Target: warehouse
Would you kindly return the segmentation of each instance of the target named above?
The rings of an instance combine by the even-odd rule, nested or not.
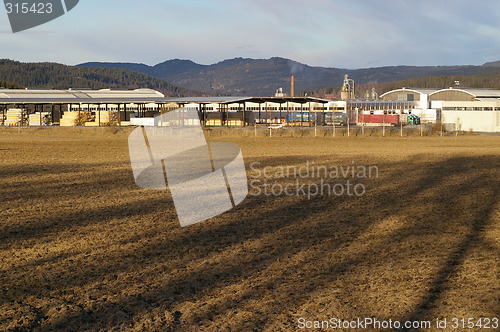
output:
[[[295,126],[308,126],[314,123],[322,125],[332,123],[335,113],[345,113],[346,103],[324,99],[311,97],[290,97],[282,96],[280,97],[195,97],[168,99],[167,101],[179,107],[184,107],[198,110],[201,114],[202,122],[207,126],[234,126],[278,124],[285,124]]]
[[[443,89],[410,89],[402,88],[385,93],[379,97],[385,101],[410,101],[415,103],[415,107],[414,114],[435,114],[435,122],[440,122],[449,130],[475,131],[482,132],[500,132],[500,90],[488,89],[455,88]]]
[[[359,123],[358,118],[362,118],[362,112],[385,112],[389,114],[397,112],[410,113],[416,107],[415,103],[406,101],[378,101],[356,100],[335,100],[312,97],[295,97],[281,96],[279,97],[194,97],[167,99],[169,103],[175,105],[174,108],[182,107],[198,110],[201,114],[202,122],[207,126],[234,126],[278,124],[287,126],[342,125],[349,123],[354,124]],[[138,119],[134,119],[133,123],[137,123]]]
[[[123,90],[112,90],[108,89],[96,90],[58,90],[0,89],[0,125],[11,126],[38,125],[55,125],[70,126],[78,124],[89,126],[96,126],[105,125],[112,121],[123,126],[129,124],[130,118],[134,116],[157,112],[164,104],[164,95],[159,92],[149,89]],[[77,122],[81,117],[82,123]]]
[[[158,125],[156,117],[162,111],[167,111],[183,107],[199,110],[203,124],[207,126],[242,126],[253,124],[287,123],[293,125],[327,124],[334,121],[335,114],[345,114],[346,103],[311,97],[203,97],[167,98],[159,92],[150,89],[124,90],[112,90],[108,89],[98,90],[20,90],[0,89],[0,126],[52,125],[68,126],[81,125],[87,126],[116,125]]]

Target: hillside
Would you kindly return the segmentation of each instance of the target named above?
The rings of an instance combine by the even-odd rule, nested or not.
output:
[[[500,67],[500,61],[495,61],[493,62],[488,62],[483,65],[483,66],[488,67]]]
[[[450,75],[476,75],[497,70],[494,63],[482,66],[396,66],[350,70],[346,69],[318,67],[314,67],[284,58],[275,57],[270,59],[254,59],[238,58],[227,60],[211,65],[201,65],[188,60],[170,60],[154,66],[130,63],[86,63],[78,66],[82,67],[95,66],[107,68],[121,68],[134,71],[153,76],[183,87],[211,94],[230,95],[273,95],[277,88],[283,87],[287,93],[289,89],[289,78],[292,73],[296,75],[296,91],[311,91],[331,87],[341,87],[345,73],[355,79],[357,84],[372,82],[386,82],[403,80],[420,77]]]
[[[149,88],[157,90],[163,93],[167,96],[189,96],[198,95],[201,93],[184,88],[181,88],[157,78],[151,77],[144,74],[119,68],[85,67],[68,66],[55,63],[25,63],[4,59],[0,59],[0,79],[2,87],[8,87],[17,88],[21,87],[55,89],[66,89],[70,88],[93,89],[109,88],[124,89]]]
[[[285,92],[289,92],[289,80],[292,73],[296,74],[296,92],[319,96],[327,94],[337,94],[342,85],[343,77],[346,73],[356,81],[358,95],[363,96],[365,91],[374,87],[379,94],[398,87],[426,87],[445,88],[451,86],[455,80],[461,81],[461,86],[478,88],[487,87],[500,89],[500,62],[488,63],[482,66],[442,66],[438,67],[398,66],[351,70],[334,68],[314,67],[290,60],[276,57],[266,60],[237,58],[220,62],[212,65],[201,65],[188,60],[170,60],[154,66],[132,63],[88,63],[76,66],[70,66],[54,63],[25,63],[9,60],[0,60],[0,87],[28,88],[49,88],[53,89],[80,88],[88,89],[111,88],[123,89],[150,88],[160,91],[167,96],[192,96],[204,94],[217,95],[259,95],[272,96],[277,88],[283,87]]]

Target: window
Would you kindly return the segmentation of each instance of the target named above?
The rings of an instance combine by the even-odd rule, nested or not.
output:
[[[414,101],[414,94],[398,94],[397,96],[397,100],[400,101]]]

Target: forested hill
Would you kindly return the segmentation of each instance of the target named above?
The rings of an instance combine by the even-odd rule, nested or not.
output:
[[[148,88],[160,91],[167,96],[191,96],[200,95],[200,93],[186,88],[178,87],[163,80],[139,73],[119,68],[87,67],[82,67],[70,66],[54,63],[23,63],[6,59],[0,59],[0,87],[11,88],[25,88],[64,89],[72,88],[75,89],[101,89],[106,88],[125,89]]]
[[[151,88],[162,92],[167,96],[198,96],[203,94],[216,95],[273,95],[276,88],[283,87],[288,92],[291,72],[296,75],[296,92],[319,96],[330,94],[336,95],[342,85],[343,75],[348,74],[355,79],[357,95],[363,97],[366,90],[376,89],[379,94],[399,87],[444,88],[454,86],[454,81],[460,81],[460,86],[478,88],[500,88],[500,62],[493,62],[480,66],[462,66],[420,67],[399,66],[349,70],[332,68],[312,67],[291,60],[280,58],[274,58],[267,60],[260,60],[237,58],[230,60],[226,60],[214,65],[200,65],[188,60],[170,60],[152,67],[143,64],[123,63],[89,63],[77,66],[70,66],[54,63],[25,63],[9,60],[0,60],[0,87],[14,88],[79,89],[90,89],[111,88],[120,89]]]
[[[347,74],[359,84],[374,82],[386,82],[403,80],[420,77],[443,75],[475,75],[498,70],[498,63],[493,62],[480,66],[394,66],[358,69],[349,69],[318,67],[311,66],[288,59],[277,57],[269,59],[258,59],[238,58],[226,60],[210,65],[202,65],[189,60],[169,60],[153,66],[137,63],[104,63],[92,62],[79,65],[83,67],[90,66],[97,66],[105,68],[120,68],[138,72],[162,79],[176,85],[214,95],[260,95],[267,96],[274,95],[276,89],[283,87],[285,92],[289,92],[290,80],[290,75],[295,73],[295,79],[296,92],[310,91],[330,87],[341,87],[345,73]]]
[[[0,80],[0,88],[13,89],[19,89],[24,88],[24,87],[14,82],[8,81],[6,81]]]
[[[455,87],[455,82],[459,82],[459,87],[468,88],[485,88],[500,89],[500,67],[497,71],[476,75],[469,76],[463,75],[452,75],[430,76],[390,82],[378,83],[380,92],[384,92],[403,87],[433,88],[442,89],[451,87]]]

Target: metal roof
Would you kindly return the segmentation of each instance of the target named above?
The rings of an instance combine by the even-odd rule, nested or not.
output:
[[[326,103],[331,102],[332,100],[320,98],[312,97],[252,97],[247,100],[248,102],[261,103],[269,102],[280,103],[294,102],[295,103],[304,104],[309,102]]]
[[[427,94],[427,95],[431,94],[440,90],[441,89],[422,88],[399,88],[401,89],[397,89],[389,91],[379,96],[381,98],[388,94],[401,91],[402,92],[414,92],[420,94]]]
[[[158,91],[148,89],[126,90],[112,90],[108,89],[98,90],[44,90],[0,89],[0,104],[97,104],[138,103],[164,103],[173,102],[183,104],[195,103],[204,104],[227,104],[248,102],[261,103],[269,102],[280,103],[294,102],[304,104],[309,102],[326,103],[332,100],[310,97],[251,97],[245,96],[193,97],[166,97]]]
[[[434,92],[433,94],[440,92],[453,91],[457,91],[466,93],[471,95],[475,97],[476,98],[500,98],[500,90],[491,89],[459,88],[450,88],[448,89],[442,89]]]
[[[406,91],[419,93],[420,94],[424,94],[431,95],[443,92],[452,91],[456,91],[466,93],[478,99],[483,98],[500,98],[500,90],[491,89],[459,88],[438,89],[418,88],[400,88],[402,89],[397,89],[389,91],[385,93],[380,96],[381,98],[391,93],[398,92],[402,92]]]
[[[496,98],[477,98],[476,97],[477,101],[488,102],[498,102],[498,99]]]
[[[234,96],[220,96],[218,97],[187,97],[165,98],[164,100],[165,102],[188,103],[232,103],[240,101],[246,101],[252,97]]]
[[[17,104],[44,103],[61,103],[65,104],[74,103],[136,103],[163,102],[165,96],[161,93],[157,91],[149,89],[123,90],[112,90],[108,89],[96,90],[58,90],[0,89],[0,104]]]
[[[81,98],[77,99],[71,98],[60,98],[56,99],[38,98],[22,99],[18,98],[14,98],[4,99],[0,98],[0,104],[67,104],[137,104],[160,103],[165,103],[165,100],[162,98],[154,98],[156,99],[148,98],[84,98],[86,99]]]
[[[228,104],[233,103],[244,102],[263,103],[267,102],[282,103],[290,102],[301,103],[303,104],[309,102],[327,103],[333,100],[311,97],[255,97],[233,96],[224,96],[222,97],[190,97],[168,98],[163,99],[166,102],[187,103],[195,103],[208,104],[215,103]]]

